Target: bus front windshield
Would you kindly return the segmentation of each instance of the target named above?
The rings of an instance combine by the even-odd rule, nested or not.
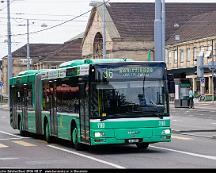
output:
[[[165,85],[165,80],[141,80],[139,81],[115,82],[110,81],[105,83],[101,82],[102,83],[96,83],[92,84],[93,92],[92,98],[93,98],[91,106],[92,111],[92,115],[95,117],[118,118],[129,117],[161,117],[168,115],[167,97]]]

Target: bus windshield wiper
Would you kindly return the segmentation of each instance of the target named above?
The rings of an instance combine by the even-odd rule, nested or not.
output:
[[[163,119],[163,114],[162,114],[158,112],[153,112],[153,115],[155,115],[161,119]]]
[[[104,116],[100,118],[100,121],[104,121],[104,120],[108,119],[108,116]]]

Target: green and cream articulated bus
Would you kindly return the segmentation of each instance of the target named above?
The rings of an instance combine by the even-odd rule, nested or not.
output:
[[[146,149],[150,143],[163,142],[171,142],[171,135],[169,105],[168,94],[169,81],[167,75],[167,70],[164,62],[137,61],[121,59],[87,59],[85,60],[74,60],[61,64],[58,69],[36,70],[30,70],[22,72],[10,79],[10,123],[13,128],[20,130],[21,135],[25,132],[35,133],[40,135],[44,135],[48,143],[54,137],[70,140],[76,149],[81,149],[84,144],[89,145],[129,144],[136,144],[139,149]]]

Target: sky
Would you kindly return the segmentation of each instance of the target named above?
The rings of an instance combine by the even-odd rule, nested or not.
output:
[[[79,34],[85,31],[85,28],[87,24],[91,8],[92,8],[89,4],[91,0],[10,0],[11,27],[12,39],[12,52],[26,44],[27,40],[27,19],[29,19],[29,39],[30,43],[63,43],[69,40]],[[0,59],[7,55],[7,15],[6,0],[0,0]],[[215,0],[165,0],[165,2],[215,2]],[[110,2],[154,2],[154,0],[110,0]],[[52,27],[62,23],[68,20],[72,20],[60,26]],[[80,18],[75,18],[79,16],[83,14]],[[46,29],[48,29],[41,32],[39,31]],[[52,29],[48,28],[53,27]],[[96,0],[101,1],[103,0]]]

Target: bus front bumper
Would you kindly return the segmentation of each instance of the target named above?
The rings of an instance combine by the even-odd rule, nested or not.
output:
[[[146,128],[132,129],[134,130],[128,129],[108,130],[99,130],[101,131],[96,130],[92,130],[91,132],[91,136],[90,141],[91,139],[91,145],[95,145],[114,144],[129,144],[146,142],[147,143],[166,142],[171,142],[171,129],[168,127],[163,127],[159,128]]]

